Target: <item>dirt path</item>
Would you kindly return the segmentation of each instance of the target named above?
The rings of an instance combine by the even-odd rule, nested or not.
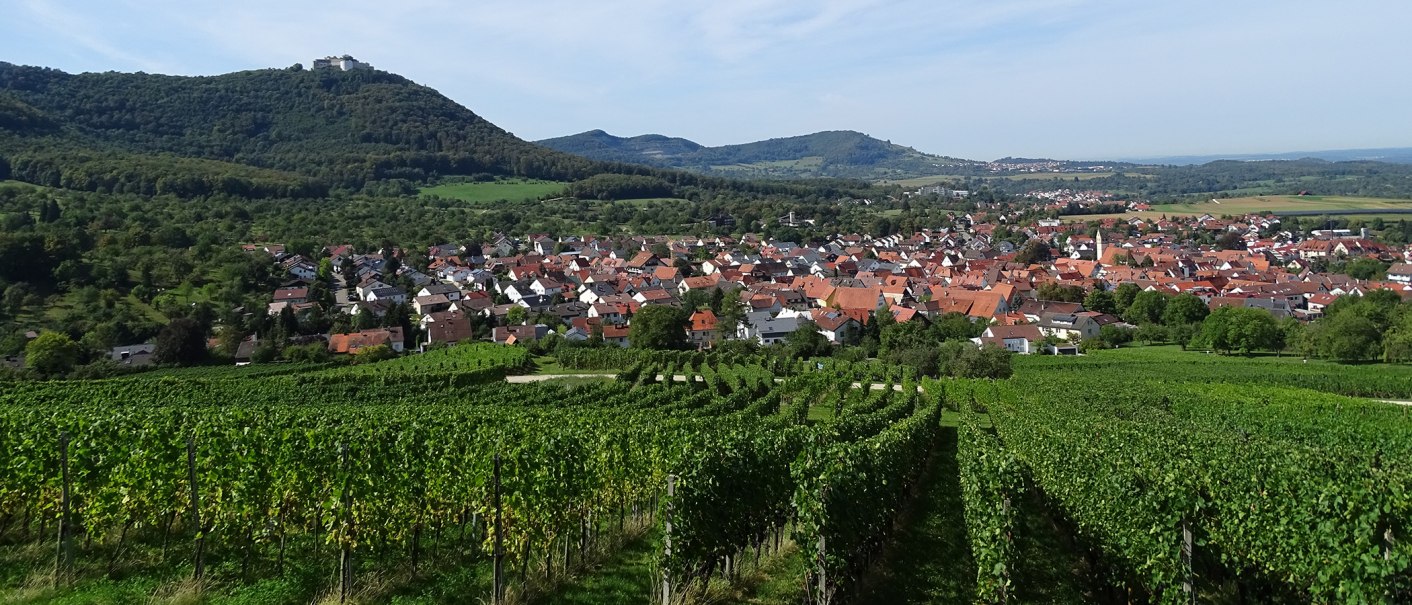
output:
[[[574,378],[585,379],[599,378],[610,379],[615,378],[617,374],[607,373],[583,373],[579,374],[546,374],[518,375],[506,376],[506,382],[514,384],[524,384],[545,381],[562,378]],[[866,386],[872,390],[884,390],[888,385],[881,383],[871,383]],[[672,382],[688,382],[688,377],[683,375],[673,375]],[[857,389],[864,388],[864,384],[855,382],[850,386]],[[895,384],[891,387],[896,391],[902,391],[902,385]],[[655,378],[659,381],[665,381],[665,375],[659,375]],[[699,376],[692,376],[698,382],[703,379]],[[784,378],[776,378],[775,382],[783,382]],[[923,392],[922,388],[918,385],[917,392]],[[1401,402],[1405,405],[1412,405],[1412,402]]]
[[[550,380],[562,378],[600,378],[611,379],[617,376],[614,374],[598,374],[586,373],[584,374],[547,374],[506,376],[506,382],[514,384],[523,384]]]

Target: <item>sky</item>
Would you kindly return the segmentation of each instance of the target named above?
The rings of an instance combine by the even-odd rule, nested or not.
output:
[[[1006,156],[1090,159],[1412,146],[1411,1],[1395,0],[396,0],[194,2],[190,0],[6,0],[0,25],[0,60],[73,72],[121,70],[198,76],[310,63],[313,58],[346,53],[437,90],[523,139],[534,140],[600,129],[622,137],[655,132],[717,146],[829,130],[854,130],[933,154],[985,160]]]

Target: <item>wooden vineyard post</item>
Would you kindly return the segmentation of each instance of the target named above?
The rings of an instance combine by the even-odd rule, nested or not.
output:
[[[831,596],[828,591],[827,576],[827,547],[825,535],[826,515],[820,513],[818,527],[817,554],[817,604],[822,605],[828,605],[831,601]],[[825,505],[827,501],[828,487],[824,486],[819,489],[818,505],[822,511],[826,511]]]
[[[350,496],[351,480],[349,474],[349,460],[348,447],[340,442],[338,446],[344,483],[341,501],[340,520],[342,527],[340,539],[339,591],[340,595],[340,602],[346,602],[351,595],[353,582],[352,555],[350,544],[350,538],[352,519]]]
[[[1007,603],[1010,582],[1011,578],[1010,573],[1010,568],[1007,561],[1007,563],[1000,587],[1000,599],[1001,603]],[[1011,499],[1006,495],[1002,500],[1002,519],[1010,520]],[[1007,528],[1005,539],[1008,543],[1013,543],[1013,536]]]
[[[1182,541],[1181,558],[1185,575],[1183,580],[1184,602],[1195,605],[1196,601],[1196,594],[1193,575],[1193,535],[1189,521],[1184,521],[1182,525]]]
[[[504,557],[503,540],[501,494],[501,457],[498,453],[494,455],[493,478],[493,503],[495,510],[494,527],[492,605],[500,605],[504,596],[504,572],[503,561]]]
[[[671,580],[669,568],[672,551],[672,521],[673,497],[675,493],[675,476],[670,474],[667,477],[667,497],[666,510],[664,514],[664,564],[662,574],[662,584],[661,588],[662,598],[661,605],[670,605],[672,601]]]
[[[1383,543],[1384,541],[1383,555],[1385,560],[1390,560],[1392,556],[1392,552],[1396,542],[1392,527],[1387,527],[1383,535]]]
[[[195,464],[196,456],[194,435],[189,435],[187,442],[188,479],[190,492],[190,501],[193,527],[197,533],[193,558],[194,569],[193,574],[194,579],[201,579],[204,570],[203,563],[205,532],[201,521],[199,489]]]
[[[73,558],[71,522],[71,480],[69,470],[68,454],[70,438],[68,432],[61,432],[59,436],[59,452],[61,476],[61,490],[60,517],[58,525],[58,536],[54,582],[56,588],[60,587],[68,577],[72,569]]]

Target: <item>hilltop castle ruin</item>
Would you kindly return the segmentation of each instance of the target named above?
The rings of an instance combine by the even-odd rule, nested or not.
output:
[[[341,56],[330,56],[312,61],[312,69],[340,69],[344,71],[374,68],[371,64],[359,61],[350,55],[345,54]]]

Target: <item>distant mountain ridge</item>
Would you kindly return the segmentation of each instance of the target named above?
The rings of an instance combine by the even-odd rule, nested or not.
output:
[[[715,147],[707,147],[686,139],[653,134],[630,137],[617,137],[598,129],[579,134],[537,141],[545,147],[601,161],[627,162],[682,169],[723,176],[786,178],[832,177],[837,178],[893,179],[972,171],[986,163],[930,154],[853,131],[826,131],[806,135]]]
[[[524,141],[433,89],[386,71],[288,68],[255,70],[199,77],[113,72],[71,74],[55,69],[0,63],[0,180],[11,179],[44,186],[104,193],[175,196],[183,199],[221,194],[247,198],[315,198],[360,191],[381,196],[414,194],[420,185],[449,175],[529,177],[584,185],[575,190],[601,199],[636,191],[671,197],[690,187],[765,195],[787,192],[809,195],[836,185],[819,183],[771,183],[713,178],[680,170],[584,158]]]
[[[535,143],[559,151],[602,161],[618,161],[634,163],[656,160],[665,160],[697,152],[705,148],[701,145],[686,139],[653,134],[643,135],[627,138],[614,136],[602,130],[593,130],[579,134],[540,141]]]
[[[1257,154],[1238,154],[1188,155],[1130,158],[1124,161],[1143,164],[1170,165],[1193,165],[1225,160],[1242,161],[1293,160],[1314,159],[1332,162],[1357,161],[1371,161],[1401,164],[1412,164],[1412,147],[1396,148],[1345,149],[1339,150],[1305,151]]]

